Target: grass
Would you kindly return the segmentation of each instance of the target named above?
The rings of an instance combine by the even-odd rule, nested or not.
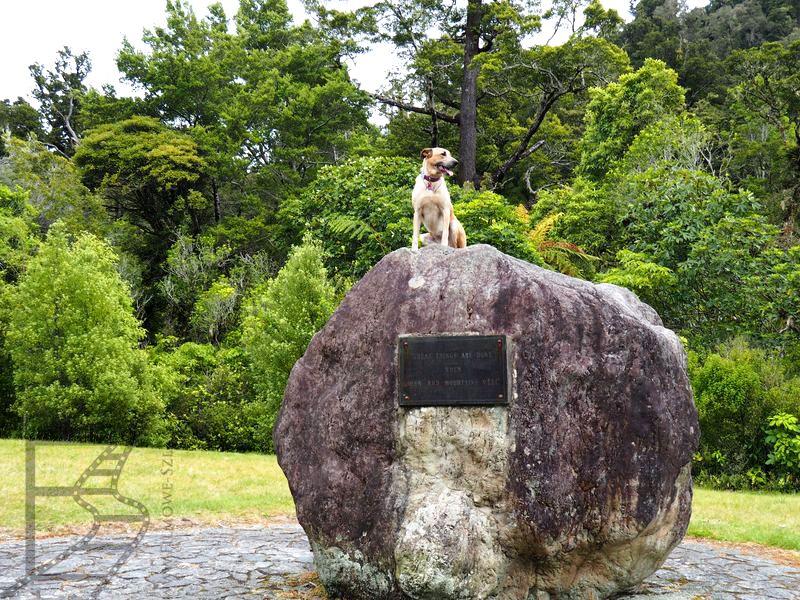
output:
[[[688,532],[689,535],[731,542],[751,542],[791,550],[800,551],[800,494],[789,494],[758,492],[733,492],[696,488],[693,503],[693,513]]]
[[[144,503],[154,521],[171,516],[197,522],[261,520],[281,515],[294,515],[294,507],[285,478],[274,456],[195,451],[168,451],[157,449],[137,448],[132,451],[119,482],[119,493]],[[696,487],[689,535],[723,541],[763,544],[784,549],[800,551],[800,494],[718,491]],[[18,440],[0,440],[0,514],[0,528],[19,535],[24,527],[25,477],[25,444]],[[37,485],[71,485],[103,449],[101,445],[54,443],[37,444]],[[89,522],[89,514],[68,497],[38,499],[37,504],[37,530],[57,532],[66,525],[82,525]]]
[[[119,493],[145,504],[153,521],[172,517],[207,523],[216,520],[240,521],[259,520],[280,515],[294,515],[294,506],[286,480],[274,456],[268,455],[135,448],[131,453],[119,479]],[[71,486],[105,447],[101,445],[62,443],[36,443],[36,486]],[[24,528],[25,491],[25,442],[18,440],[0,440],[0,527],[16,534]],[[69,497],[50,497],[37,499],[37,531],[56,531],[66,525],[83,525],[90,522],[91,516]],[[94,497],[99,505],[103,499]]]

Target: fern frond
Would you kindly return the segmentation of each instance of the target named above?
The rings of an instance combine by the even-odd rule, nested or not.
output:
[[[337,215],[328,220],[328,225],[332,233],[336,235],[346,236],[351,240],[359,241],[368,236],[376,232],[374,228],[364,221],[347,215]]]
[[[588,260],[599,260],[599,258],[593,255],[588,254],[579,246],[570,242],[548,240],[543,242],[539,246],[539,251],[542,252],[549,250],[562,251],[565,253]]]
[[[545,265],[561,273],[575,277],[581,277],[583,273],[581,269],[576,264],[571,261],[567,255],[557,252],[544,252],[542,255]]]
[[[543,243],[552,230],[558,220],[559,220],[563,213],[554,213],[545,217],[540,221],[536,225],[528,234],[529,238],[537,247]]]
[[[517,205],[515,210],[517,218],[522,222],[529,225],[529,213],[525,206],[521,204]]]

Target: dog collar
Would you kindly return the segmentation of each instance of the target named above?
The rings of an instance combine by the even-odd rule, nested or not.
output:
[[[427,174],[422,174],[423,179],[426,181],[426,186],[427,190],[432,191],[433,189],[433,183],[434,183],[442,179],[442,175],[435,177],[428,176]]]

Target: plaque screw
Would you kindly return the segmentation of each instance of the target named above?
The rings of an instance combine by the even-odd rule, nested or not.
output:
[[[408,395],[404,395],[404,400],[408,401],[411,398]]]
[[[503,398],[503,394],[498,394],[498,399],[502,399]]]

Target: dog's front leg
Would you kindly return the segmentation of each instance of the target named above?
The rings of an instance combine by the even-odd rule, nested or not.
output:
[[[442,210],[442,222],[443,224],[441,238],[441,244],[446,247],[448,246],[449,230],[449,226],[451,214],[452,209],[448,211]]]
[[[420,219],[419,210],[415,208],[413,215],[413,230],[412,247],[412,251],[418,251],[419,243]]]

